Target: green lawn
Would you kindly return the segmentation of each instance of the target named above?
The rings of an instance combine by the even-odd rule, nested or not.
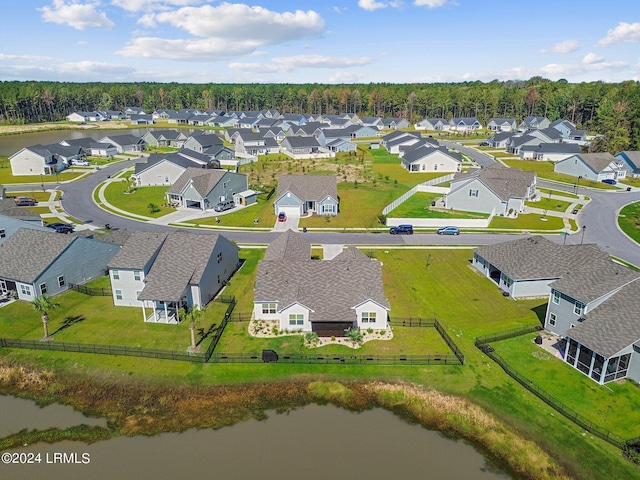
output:
[[[157,186],[137,187],[133,193],[126,193],[127,188],[126,182],[111,182],[104,190],[105,199],[112,205],[128,212],[148,217],[158,218],[174,211],[174,208],[162,206],[166,201],[164,195],[169,187],[163,186]],[[150,213],[148,206],[151,202],[159,207],[159,211],[155,213]]]
[[[520,214],[515,218],[510,218],[506,217],[494,216],[488,228],[497,229],[509,229],[532,230],[557,230],[562,229],[564,225],[562,218],[537,214]]]
[[[618,182],[621,184],[626,185],[634,187],[640,187],[640,178],[636,178],[629,176],[628,176]]]
[[[513,368],[540,387],[546,392],[596,424],[603,427],[624,438],[632,438],[640,436],[640,397],[637,386],[628,381],[607,383],[606,386],[601,386],[583,374],[547,352],[533,342],[535,334],[493,343],[494,348]]]
[[[568,209],[571,203],[564,201],[554,199],[550,199],[547,197],[541,197],[540,201],[530,202],[525,202],[527,206],[535,208],[555,211],[564,212]]]
[[[442,197],[442,194],[436,193],[418,192],[389,213],[387,217],[412,218],[449,218],[454,219],[489,218],[488,214],[466,212],[450,210],[445,211],[436,209],[441,204],[437,203],[436,207],[431,207],[431,203]]]
[[[216,215],[214,212],[209,216],[185,222],[192,224],[243,227],[273,227],[276,220],[273,207],[273,202],[274,198],[273,195],[269,201],[266,200],[267,194],[270,189],[266,193],[259,195],[256,204],[248,206],[233,213],[229,213],[222,215]],[[215,222],[217,218],[220,222]],[[254,219],[258,219],[256,224]]]
[[[12,176],[10,168],[0,168],[0,184],[27,184],[31,183],[38,184],[44,183],[46,187],[48,184],[73,180],[84,174],[84,172],[76,171],[64,171],[57,175],[44,175],[41,177],[40,175],[20,176]]]
[[[572,193],[567,192],[563,191],[537,187],[536,189],[538,193],[542,196],[550,194],[561,196],[567,198],[576,199],[580,199],[580,197],[579,196]]]
[[[620,212],[618,218],[618,223],[623,232],[633,239],[636,243],[640,243],[640,202],[636,202],[623,207]]]
[[[576,184],[578,181],[578,187],[586,187],[609,190],[614,190],[618,188],[601,182],[596,182],[584,179],[585,178],[579,180],[575,177],[554,172],[554,163],[546,161],[512,160],[505,160],[504,163],[513,168],[518,168],[525,171],[533,171],[537,173],[538,177],[570,184]]]

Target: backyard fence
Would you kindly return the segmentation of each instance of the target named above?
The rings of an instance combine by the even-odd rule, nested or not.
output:
[[[461,365],[456,355],[355,355],[333,354],[278,354],[277,361],[272,363],[289,364],[331,364],[354,365],[385,365],[389,366],[396,365]],[[262,353],[216,353],[210,357],[209,363],[263,363]]]
[[[98,288],[86,287],[81,285],[69,284],[69,288],[78,292],[91,296],[112,296],[112,292],[110,288]]]
[[[448,334],[445,329],[437,319],[433,318],[416,318],[411,317],[407,318],[394,318],[389,320],[389,326],[414,327],[426,327],[435,328],[445,342],[458,360],[461,365],[464,365],[464,355],[462,352]]]
[[[231,296],[232,298],[222,320],[220,324],[216,329],[213,334],[212,339],[207,349],[204,354],[204,362],[209,362],[216,347],[228,323],[234,308],[236,304],[235,297]]]
[[[524,327],[475,338],[475,345],[484,353],[494,361],[511,377],[528,390],[568,419],[592,434],[623,450],[627,447],[637,444],[639,439],[626,440],[610,431],[599,426],[583,416],[553,397],[509,365],[507,361],[499,355],[489,343],[516,337],[541,330],[542,326],[536,325],[534,326]]]
[[[422,183],[412,188],[384,208],[382,212],[383,215],[386,215],[408,199],[412,196],[418,191],[420,186],[426,187],[438,185],[439,184],[453,179],[454,175],[450,174],[444,176],[433,179]]]

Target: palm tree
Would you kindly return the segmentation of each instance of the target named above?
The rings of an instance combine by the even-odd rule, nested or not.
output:
[[[363,335],[359,329],[351,327],[346,333],[346,337],[353,343],[354,347],[358,344],[361,344],[363,340]]]
[[[47,295],[43,295],[35,298],[31,303],[34,309],[42,315],[42,319],[44,330],[44,335],[43,340],[49,339],[48,323],[49,319],[48,312],[58,307],[60,305],[54,301],[53,298]]]
[[[197,320],[201,317],[203,312],[198,306],[193,306],[188,312],[184,318],[190,322],[189,326],[191,335],[191,345],[189,350],[193,352],[197,351],[196,338],[195,339],[196,324]]]

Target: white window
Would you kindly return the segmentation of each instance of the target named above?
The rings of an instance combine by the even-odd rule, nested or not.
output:
[[[135,270],[134,273],[134,278],[136,281],[140,281],[141,279],[141,271],[137,270]]]
[[[574,313],[577,315],[581,315],[583,314],[584,306],[581,302],[576,301],[574,307]]]
[[[550,313],[549,318],[549,323],[551,326],[555,326],[556,325],[556,321],[557,317],[556,314],[552,313]]]
[[[265,314],[275,314],[276,312],[276,304],[274,303],[264,303],[266,304],[262,304],[262,313]]]
[[[476,189],[470,189],[469,192],[469,196],[474,197],[478,197],[478,190]]]
[[[325,213],[334,213],[334,205],[332,204],[326,204],[322,206],[324,214]]]
[[[47,292],[47,287],[46,283],[43,283],[39,285],[39,287],[41,295],[45,295]]]
[[[121,300],[123,299],[122,292],[121,290],[116,289],[115,292],[116,298],[117,300]]]
[[[30,286],[21,284],[20,286],[21,292],[24,295],[29,296],[31,295],[31,291]]]
[[[377,313],[375,312],[362,312],[361,317],[362,323],[375,323],[376,321]]]
[[[65,281],[64,276],[59,276],[57,279],[59,287],[61,287],[65,286]]]
[[[552,302],[555,304],[559,304],[560,297],[560,293],[558,291],[554,291],[553,294]]]
[[[113,269],[115,270],[112,270],[113,279],[116,280],[118,280],[120,278],[119,275],[119,270],[117,269]]]
[[[302,314],[290,314],[289,317],[289,325],[292,326],[302,326],[304,322],[304,315]]]

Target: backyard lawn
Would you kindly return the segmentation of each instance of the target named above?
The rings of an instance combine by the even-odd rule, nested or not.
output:
[[[640,202],[636,202],[625,206],[621,210],[618,217],[618,223],[623,232],[633,239],[636,243],[640,243]]]
[[[579,180],[575,177],[554,172],[554,163],[546,161],[511,160],[505,160],[504,163],[510,167],[514,168],[518,168],[524,171],[531,171],[536,172],[538,177],[542,178],[570,184],[574,184],[578,183],[577,187],[588,187],[592,188],[614,190],[618,188],[601,182],[596,182],[584,179],[585,178]]]
[[[533,334],[493,343],[492,347],[516,370],[561,402],[569,406],[581,415],[624,438],[634,438],[640,435],[640,397],[637,386],[627,381],[614,381],[601,386],[580,372],[536,345],[532,339],[537,335]]]
[[[439,210],[436,208],[443,206],[439,201],[434,208],[430,204],[443,196],[439,193],[417,192],[412,196],[389,213],[387,217],[412,218],[439,218],[462,219],[469,219],[488,218],[489,214],[467,212],[450,210]]]
[[[503,230],[511,229],[526,230],[559,230],[564,227],[563,218],[552,216],[547,216],[539,214],[520,214],[515,218],[494,216],[488,228]]]
[[[104,191],[105,198],[111,205],[131,213],[148,217],[158,218],[174,211],[174,208],[162,206],[167,202],[164,195],[169,187],[163,186],[157,186],[137,187],[133,193],[126,193],[127,187],[126,181],[119,182],[113,181],[107,185]],[[158,207],[159,211],[151,213],[148,206],[151,202]]]

